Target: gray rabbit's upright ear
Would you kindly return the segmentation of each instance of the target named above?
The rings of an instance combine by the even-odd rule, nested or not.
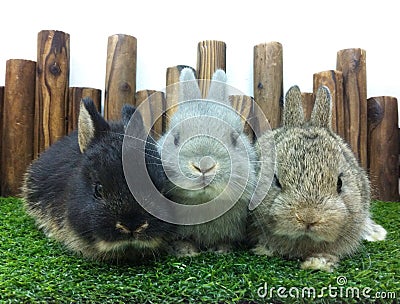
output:
[[[181,72],[180,76],[179,91],[179,102],[198,99],[201,99],[201,93],[194,73],[192,69],[190,68],[184,68]]]
[[[80,109],[78,121],[78,141],[81,153],[85,151],[92,139],[98,136],[101,136],[102,133],[110,129],[109,125],[100,114],[97,110],[91,98],[87,97],[82,99],[80,105]]]
[[[228,98],[227,94],[226,85],[227,78],[226,73],[221,69],[217,69],[214,73],[212,77],[208,94],[207,99],[208,99],[220,102],[228,102]]]
[[[311,116],[310,123],[314,126],[323,127],[331,129],[332,111],[332,100],[331,95],[329,89],[325,86],[320,86],[317,91],[316,96],[314,107]]]
[[[298,86],[292,86],[286,94],[283,112],[283,125],[291,127],[298,127],[304,125],[304,114],[302,104],[302,99],[301,92]]]

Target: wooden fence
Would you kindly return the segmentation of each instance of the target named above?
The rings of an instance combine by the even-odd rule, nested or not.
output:
[[[151,101],[143,111],[145,115],[156,116],[162,114],[161,119],[154,123],[152,134],[156,137],[165,130],[172,110],[164,111],[176,102],[177,93],[176,86],[170,86],[178,81],[183,65],[169,67],[166,72],[166,92],[150,90],[136,91],[136,75],[137,43],[136,38],[128,35],[114,35],[109,37],[108,42],[106,64],[104,109],[100,109],[101,104],[101,90],[94,88],[69,87],[70,34],[59,31],[45,31],[38,32],[37,61],[11,59],[6,62],[5,86],[0,88],[0,133],[1,137],[0,158],[0,192],[1,196],[18,195],[22,177],[29,163],[50,145],[76,128],[80,99],[85,96],[91,96],[107,120],[118,119],[122,105],[126,103],[138,105],[149,97]],[[333,99],[333,114],[332,121],[334,130],[348,142],[364,168],[368,171],[372,184],[374,198],[387,201],[399,201],[399,148],[398,109],[397,99],[389,96],[383,96],[367,98],[366,63],[366,52],[361,49],[345,49],[337,52],[337,64],[335,69],[319,72],[313,75],[313,92],[303,92],[304,109],[306,117],[310,116],[316,89],[321,85],[326,85],[331,91]],[[254,46],[254,97],[246,96],[232,96],[232,103],[247,118],[251,119],[253,106],[253,102],[257,102],[273,128],[280,126],[284,90],[283,85],[283,60],[282,45],[277,41]],[[214,71],[219,68],[226,70],[226,44],[221,41],[203,41],[198,43],[196,72],[199,79],[210,79]],[[202,95],[206,95],[208,87],[201,85]]]

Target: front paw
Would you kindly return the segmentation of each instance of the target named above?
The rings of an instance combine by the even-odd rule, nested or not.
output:
[[[305,269],[320,270],[329,272],[333,272],[334,268],[337,267],[339,259],[335,256],[327,254],[317,254],[307,258],[301,265],[301,269]]]
[[[261,255],[270,257],[274,255],[273,251],[268,248],[268,247],[264,245],[259,244],[250,250],[256,255]]]
[[[170,251],[172,255],[179,257],[194,257],[200,254],[200,252],[198,248],[192,243],[188,241],[176,241],[171,244],[171,246]]]
[[[207,250],[210,252],[211,252],[219,254],[226,254],[231,252],[232,250],[232,245],[228,244],[222,244],[211,247]]]
[[[371,242],[385,240],[387,232],[381,225],[377,224],[371,219],[370,218],[367,222],[365,229],[364,235],[364,239]]]

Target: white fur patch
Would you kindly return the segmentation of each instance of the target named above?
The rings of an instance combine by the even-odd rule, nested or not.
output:
[[[385,240],[387,233],[387,231],[380,225],[375,223],[372,219],[368,219],[366,224],[366,228],[364,234],[364,239],[371,242],[376,241],[380,241]]]
[[[305,269],[320,270],[329,272],[333,272],[334,269],[337,265],[337,258],[335,259],[331,259],[330,257],[318,256],[316,257],[310,257],[305,260],[301,265],[301,269]]]

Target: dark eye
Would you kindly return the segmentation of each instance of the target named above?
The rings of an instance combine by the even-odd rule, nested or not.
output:
[[[237,144],[237,140],[239,136],[239,133],[235,131],[234,130],[231,134],[231,141],[233,146],[236,146]]]
[[[174,135],[174,145],[177,146],[179,145],[179,134],[178,133]]]
[[[277,176],[276,175],[275,173],[274,178],[274,182],[275,186],[279,188],[280,189],[282,189],[282,186]]]
[[[100,183],[96,183],[94,187],[94,197],[99,200],[103,198],[103,187]]]
[[[339,195],[342,191],[342,178],[343,174],[341,174],[343,173],[339,174],[337,182],[337,192]]]

